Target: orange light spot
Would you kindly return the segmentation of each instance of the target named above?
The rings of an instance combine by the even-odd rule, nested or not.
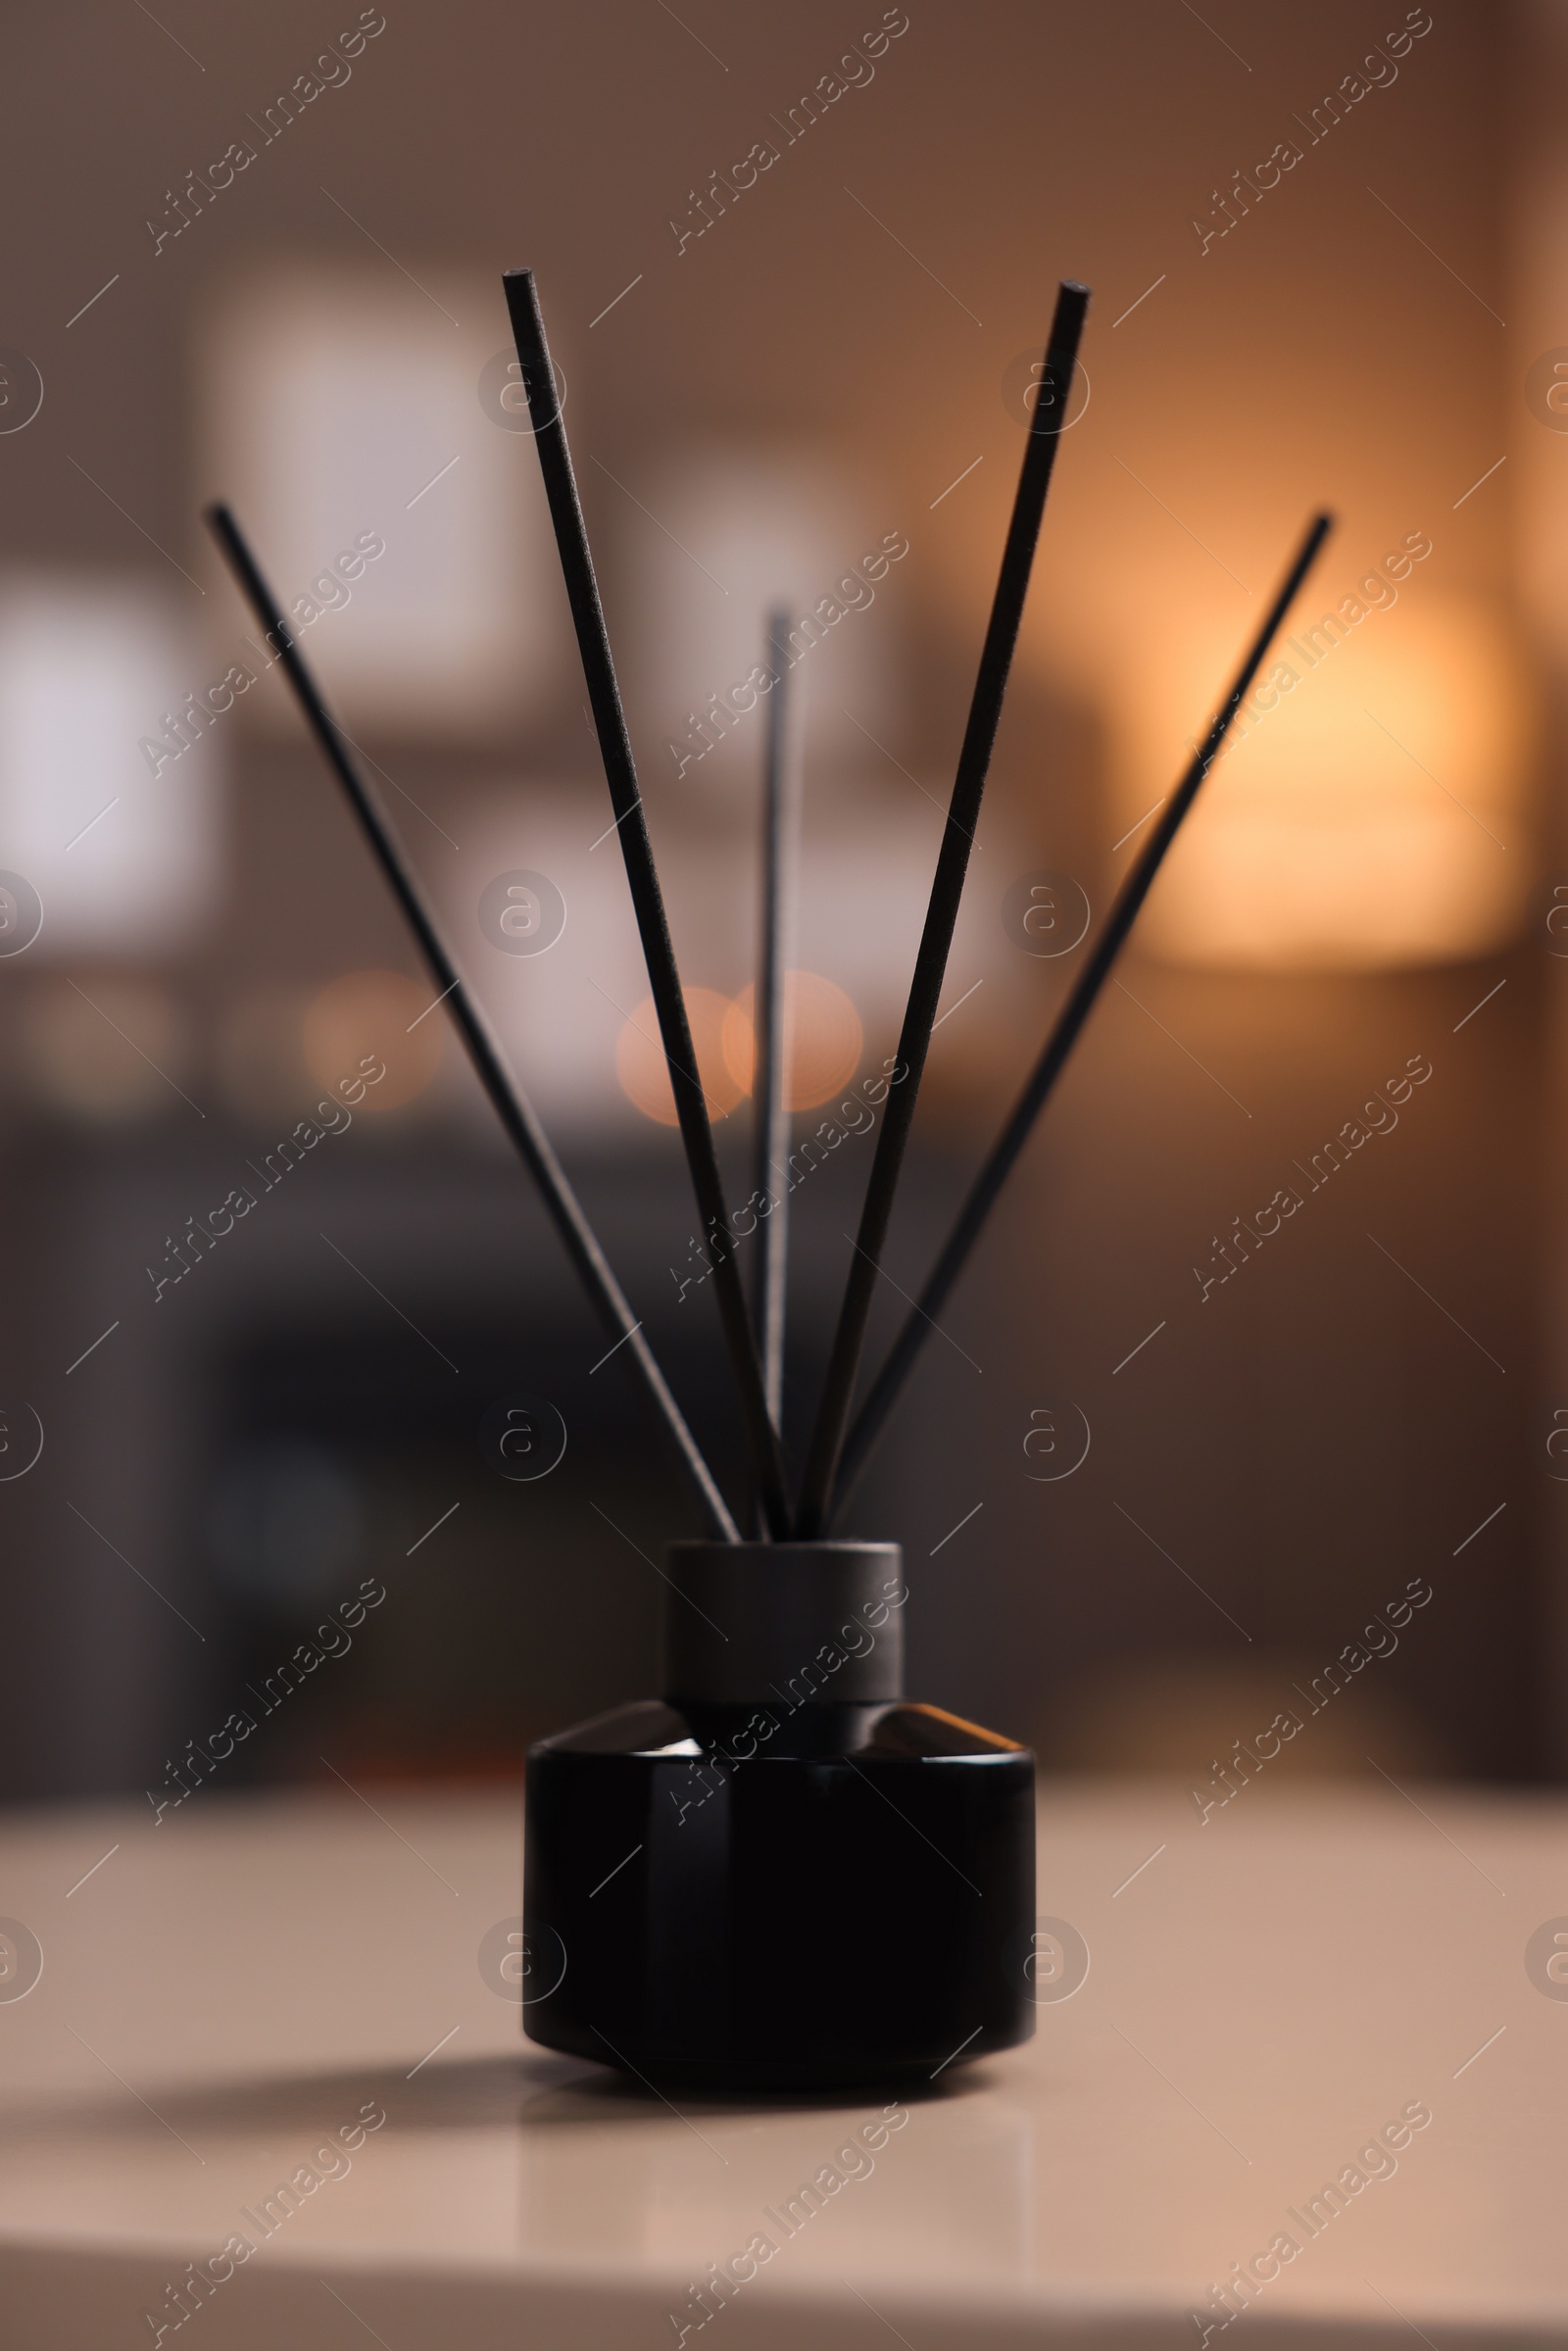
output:
[[[615,1050],[616,1076],[624,1094],[638,1110],[656,1122],[672,1126],[678,1123],[672,1084],[662,1042],[654,1002],[650,996],[636,1007],[619,1032]],[[719,992],[693,986],[683,991],[700,1075],[710,1119],[723,1118],[747,1092],[729,1067],[721,1037],[730,1004]]]
[[[852,999],[831,980],[809,971],[791,970],[785,979],[786,1104],[790,1110],[808,1109],[824,1102],[849,1083],[858,1068],[863,1041],[861,1023]],[[731,1076],[743,1093],[752,1090],[757,1053],[755,1030],[755,986],[748,985],[728,1009],[723,1026],[723,1052]]]
[[[302,1043],[306,1061],[316,1082],[328,1089],[359,1074],[361,1061],[370,1055],[384,1064],[386,1075],[367,1091],[360,1106],[368,1112],[384,1112],[411,1102],[426,1090],[437,1072],[445,1043],[444,1010],[426,1011],[436,992],[428,983],[381,969],[347,973],[329,983],[316,998],[304,1015]]]

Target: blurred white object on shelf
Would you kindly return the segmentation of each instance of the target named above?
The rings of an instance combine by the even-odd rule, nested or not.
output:
[[[220,884],[220,720],[192,718],[188,699],[206,694],[211,668],[179,603],[143,579],[12,572],[0,584],[0,868],[23,875],[43,902],[43,925],[26,953],[29,965],[63,955],[156,959],[183,947],[212,910]]]
[[[201,496],[230,503],[334,704],[351,727],[462,739],[494,734],[552,684],[559,590],[537,458],[526,433],[511,425],[514,402],[485,395],[510,337],[499,283],[420,270],[417,284],[367,271],[275,267],[243,282],[216,309],[198,356]],[[266,691],[246,706],[272,728],[297,734],[299,718],[287,695]],[[234,640],[249,626],[224,584]]]

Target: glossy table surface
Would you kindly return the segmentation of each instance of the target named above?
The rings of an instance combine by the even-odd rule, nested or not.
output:
[[[1197,2344],[1209,2290],[1256,2260],[1244,2334],[1300,2344],[1568,2342],[1568,1986],[1547,1974],[1541,1929],[1568,1914],[1568,1804],[1422,1788],[1322,1792],[1260,1782],[1205,1822],[1174,1784],[1057,1784],[1042,1795],[1040,1909],[1081,1935],[1091,1964],[1070,1997],[1043,2001],[1029,2046],[968,2070],[956,2063],[876,2131],[887,2099],[676,2101],[524,2043],[492,1961],[519,1905],[518,1801],[370,1788],[363,1795],[227,1800],[206,1789],[158,1823],[131,1807],[14,1814],[0,1824],[0,1914],[37,1938],[43,1973],[22,1998],[27,1946],[0,1925],[0,2339],[41,2351],[199,2342],[208,2351],[546,2347],[551,2351],[687,2344],[955,2351],[960,2346]],[[184,2321],[169,2288],[237,2234],[256,2248],[208,2291]],[[774,2248],[727,2298],[694,2289],[760,2235]]]

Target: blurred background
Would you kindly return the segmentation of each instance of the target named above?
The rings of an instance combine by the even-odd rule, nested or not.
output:
[[[533,265],[564,381],[567,422],[717,1130],[737,1203],[749,1193],[749,1030],[762,715],[745,707],[766,606],[817,617],[794,676],[805,731],[797,1136],[834,1131],[794,1199],[789,1436],[799,1457],[873,1145],[841,1109],[893,1053],[1055,282],[1095,289],[873,1344],[884,1345],[1309,513],[1339,526],[1295,616],[1275,697],[1217,769],[857,1501],[853,1529],[907,1547],[911,1691],[1038,1745],[1054,1769],[1161,1768],[1202,1788],[1283,1709],[1289,1769],[1545,1780],[1565,1769],[1567,847],[1561,811],[1568,654],[1568,36],[1557,9],[1449,2],[28,11],[14,26],[4,166],[14,240],[0,320],[0,1785],[15,1797],[152,1790],[215,1769],[235,1786],[364,1777],[514,1775],[530,1739],[650,1691],[660,1585],[653,1561],[695,1510],[602,1338],[199,520],[229,498],[294,614],[648,1331],[738,1502],[741,1448],[549,530],[499,274]],[[558,1415],[565,1447],[546,1476],[506,1475],[493,1434],[519,1396]]]

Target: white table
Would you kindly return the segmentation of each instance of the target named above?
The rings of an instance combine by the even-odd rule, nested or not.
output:
[[[789,2236],[769,2220],[884,2101],[666,2103],[519,2041],[519,2013],[480,1980],[480,1937],[518,1908],[518,1804],[370,1788],[368,1797],[227,1800],[207,1788],[159,1823],[131,1807],[12,1815],[0,1836],[0,1909],[38,1936],[45,1967],[33,1990],[0,2008],[0,2340],[34,2351],[132,2351],[163,2314],[166,2351],[628,2351],[686,2342],[730,2351],[959,2351],[1025,2344],[1197,2345],[1190,2310],[1284,2229],[1304,2242],[1248,2310],[1245,2339],[1392,2345],[1568,2341],[1568,2005],[1532,1983],[1523,1956],[1532,1930],[1568,1908],[1568,1805],[1432,1790],[1317,1793],[1258,1783],[1203,1826],[1180,1787],[1052,1788],[1041,1802],[1041,1911],[1070,1920],[1090,1944],[1091,1974],[1019,2053],[943,2076],[865,2169]],[[1433,2120],[1312,2238],[1289,2219],[1411,2102]],[[247,2217],[366,2107],[387,2120],[264,2235]],[[239,2229],[259,2246],[177,2329],[165,2288]],[[779,2249],[700,2331],[690,2288],[761,2230]]]

